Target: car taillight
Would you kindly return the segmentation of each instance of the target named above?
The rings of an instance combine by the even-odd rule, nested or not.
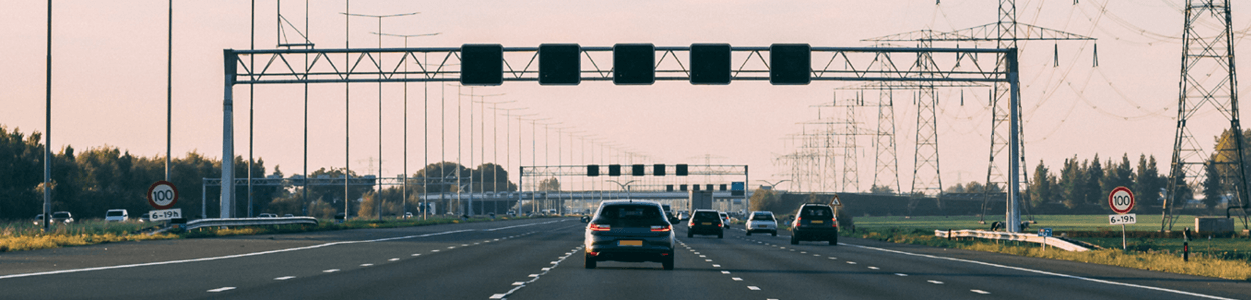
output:
[[[651,231],[654,232],[669,232],[671,229],[669,225],[654,225],[656,226],[651,226]]]
[[[607,231],[611,230],[610,225],[603,225],[592,223],[587,228],[593,231]]]

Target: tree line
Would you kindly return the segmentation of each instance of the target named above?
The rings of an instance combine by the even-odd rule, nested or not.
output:
[[[152,209],[146,203],[146,191],[151,184],[165,178],[165,157],[160,155],[148,156],[135,155],[114,146],[105,145],[80,151],[68,145],[52,154],[51,201],[53,211],[69,211],[77,218],[101,218],[108,209],[126,209],[134,216]],[[41,132],[26,135],[16,128],[11,130],[0,124],[0,219],[32,219],[43,211],[44,148]],[[300,184],[302,176],[284,174],[277,165],[269,171],[263,158],[259,158],[250,167],[254,178],[288,178],[282,186],[252,186],[252,215],[263,213],[304,215],[328,218],[344,211],[344,188],[340,186],[309,186],[307,200]],[[211,217],[220,215],[220,187],[203,187],[203,178],[221,178],[221,161],[193,151],[171,160],[169,179],[179,190],[177,207],[183,210],[184,215],[195,218],[203,214]],[[427,182],[429,193],[454,192],[462,189],[475,192],[516,191],[518,186],[508,180],[508,172],[502,167],[492,163],[485,163],[471,169],[451,161],[431,164],[412,174],[410,178],[462,178],[460,186],[450,180]],[[354,185],[349,188],[346,196],[351,216],[377,217],[377,201],[383,201],[382,216],[398,215],[405,211],[416,212],[424,188],[420,181],[414,180],[407,185],[408,201],[403,201],[401,186],[388,186],[378,189],[371,185]],[[247,216],[248,191],[246,185],[236,186],[234,216]],[[308,174],[308,178],[343,178],[345,169],[338,168],[321,168]],[[244,157],[234,157],[235,178],[247,178],[248,164]],[[453,201],[446,200],[436,203],[439,210],[461,206]],[[356,178],[361,176],[354,171],[347,171],[346,175]]]

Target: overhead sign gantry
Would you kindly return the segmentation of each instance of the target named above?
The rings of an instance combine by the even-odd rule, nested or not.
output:
[[[775,44],[765,47],[745,47],[726,44],[693,44],[689,46],[656,46],[652,44],[617,44],[611,47],[586,47],[575,44],[543,44],[537,47],[504,47],[498,44],[467,44],[460,47],[411,48],[224,50],[223,157],[233,157],[233,86],[237,84],[278,84],[380,82],[459,82],[464,85],[490,86],[509,81],[535,81],[542,85],[578,85],[585,81],[610,81],[618,85],[647,85],[659,81],[685,81],[702,85],[726,85],[736,81],[767,81],[774,85],[804,85],[817,81],[1007,82],[1011,88],[1010,151],[1009,174],[1019,174],[1019,109],[1019,81],[1016,49],[858,47],[815,47],[808,44]],[[234,183],[233,160],[223,159],[221,217],[229,218]],[[1019,177],[1008,181],[1008,224],[1019,224]],[[382,55],[403,57],[385,66],[380,59]]]

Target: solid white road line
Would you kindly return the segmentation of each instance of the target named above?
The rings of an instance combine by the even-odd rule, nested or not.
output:
[[[235,289],[235,287],[222,287],[220,288],[207,290],[207,292],[212,292],[214,293],[226,291]]]
[[[4,279],[46,275],[117,269],[162,265],[196,262],[201,262],[246,257],[303,250],[322,248],[330,246],[361,243],[369,243],[426,237],[465,232],[474,230],[466,229],[464,230],[458,230],[434,233],[367,240],[345,241],[320,244],[316,245],[283,249],[256,252],[222,256],[155,262],[122,265],[98,267],[74,269],[18,274],[13,274],[0,276],[0,279]]]
[[[915,253],[860,245],[839,243],[839,245],[844,245],[879,251],[921,257],[969,263],[1034,273],[1093,282],[1114,285],[1152,290],[1205,298],[1212,299],[1232,300],[1232,298],[1228,298],[1216,296],[1183,291],[1157,287],[1126,283],[1084,277],[1059,273],[998,264],[966,259],[955,258]]]

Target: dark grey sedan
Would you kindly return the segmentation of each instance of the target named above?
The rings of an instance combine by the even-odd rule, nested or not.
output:
[[[649,201],[604,201],[585,229],[585,268],[594,269],[599,261],[652,262],[660,262],[665,270],[672,270],[674,266],[674,239],[672,227],[659,204]]]

